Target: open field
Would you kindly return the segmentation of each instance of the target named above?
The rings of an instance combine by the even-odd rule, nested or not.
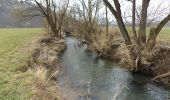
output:
[[[26,61],[30,55],[30,54],[27,49],[29,46],[29,44],[32,39],[41,35],[40,33],[42,33],[42,29],[38,28],[18,28],[13,28],[11,29],[0,29],[0,100],[24,100],[29,99],[32,93],[30,90],[29,84],[30,84],[33,77],[31,73],[29,71],[25,71],[24,65],[25,66],[26,65]]]
[[[168,27],[164,27],[161,31],[159,35],[159,37],[162,41],[166,41],[170,42],[170,28]]]
[[[164,27],[161,31],[158,36],[159,40],[164,41],[169,41],[170,43],[170,27]],[[147,32],[147,36],[149,34],[150,30],[150,28],[146,28],[148,29],[146,30]],[[128,27],[128,31],[131,31],[131,29],[132,28]]]
[[[161,31],[158,36],[159,40],[163,41],[164,42],[170,42],[170,27],[164,27]],[[115,28],[110,27],[109,29],[109,33],[114,33],[116,29],[118,31],[119,30],[117,26],[116,28],[114,27]],[[128,32],[131,33],[133,32],[130,30],[132,30],[131,27],[127,27]],[[149,34],[150,28],[147,28],[146,32],[147,30],[147,36]],[[103,28],[101,29],[105,31],[105,28]],[[137,30],[138,33],[138,28],[136,28]]]

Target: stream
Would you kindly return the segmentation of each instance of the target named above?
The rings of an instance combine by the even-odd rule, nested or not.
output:
[[[86,46],[78,46],[79,41],[75,38],[71,37],[67,37],[66,40],[67,48],[60,58],[62,66],[64,67],[64,70],[63,75],[61,75],[59,79],[59,83],[61,87],[61,91],[64,96],[65,97],[69,100],[170,100],[170,89],[154,83],[148,82],[149,81],[151,77],[146,75],[140,74],[133,74],[127,70],[122,68],[118,65],[108,60],[104,59],[100,59],[96,57],[96,54],[91,52],[86,49]]]

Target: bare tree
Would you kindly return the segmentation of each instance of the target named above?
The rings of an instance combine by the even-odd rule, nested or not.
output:
[[[22,17],[25,19],[23,20],[28,19],[29,19],[36,16],[40,16],[44,17],[47,21],[49,27],[52,32],[52,34],[58,37],[61,37],[61,34],[63,22],[65,16],[69,5],[69,0],[24,0],[26,1],[22,1],[22,3],[29,3],[29,7],[27,7],[23,10]]]
[[[75,4],[76,4],[75,8],[76,6],[76,12],[77,10],[80,19],[83,25],[86,32],[84,32],[88,35],[85,36],[90,36],[89,34],[94,34],[98,33],[98,24],[97,19],[98,21],[98,16],[97,16],[99,12],[100,6],[100,0],[79,0],[79,2],[76,1]]]
[[[168,15],[158,24],[156,28],[151,28],[150,31],[149,37],[147,41],[148,48],[151,49],[155,46],[157,37],[160,32],[166,23],[168,23],[168,22],[170,19],[170,14]]]
[[[120,7],[120,4],[118,0],[114,0],[115,8],[112,6],[110,2],[107,1],[109,0],[103,0],[103,1],[105,4],[110,10],[114,16],[116,20],[121,32],[123,37],[124,37],[125,42],[127,45],[131,45],[132,43],[129,35],[124,23],[123,20]]]
[[[163,1],[159,2],[157,6],[153,5],[155,6],[150,5],[149,9],[148,7],[147,19],[147,23],[146,21],[147,26],[149,26],[153,23],[159,20],[161,19],[159,18],[161,18],[166,15],[167,15],[166,11],[167,12],[169,8],[169,6],[165,6],[164,3],[165,5],[165,1],[161,0]],[[136,9],[136,19],[138,22],[139,24],[141,20],[141,15],[140,15],[142,10],[142,6],[138,5],[135,9]],[[152,2],[151,2],[149,3],[154,3]]]
[[[138,37],[139,39],[138,40],[142,43],[146,43],[146,28],[147,14],[147,9],[149,5],[150,0],[143,0],[142,5],[141,18],[140,24],[139,27]],[[134,1],[133,0],[133,2],[134,2]]]
[[[136,49],[134,46],[132,42],[131,43],[131,39],[123,21],[123,18],[121,12],[119,0],[113,0],[114,2],[114,6],[112,6],[110,2],[107,0],[103,0],[103,1],[105,4],[110,10],[114,16],[118,24],[120,31],[122,34],[126,44],[129,45],[131,45],[132,49],[129,49],[131,53],[132,59],[135,60],[136,60],[136,64],[140,63],[140,65],[142,64],[141,57],[142,50],[152,50],[156,43],[156,39],[161,30],[164,26],[170,19],[170,14],[165,17],[157,26],[156,28],[151,28],[150,31],[149,37],[147,41],[146,40],[146,28],[147,20],[148,8],[150,1],[151,0],[142,0],[142,6],[140,18],[140,23],[139,27],[138,38],[137,36],[136,33],[135,26],[136,28],[135,21],[135,12],[136,7],[135,4],[136,0],[133,0],[132,3],[132,28],[134,36],[135,38],[136,36],[137,38],[137,41],[139,41],[138,47]],[[133,52],[134,48],[137,52]],[[140,48],[145,48],[143,49],[138,49]],[[115,5],[115,9],[114,7]]]

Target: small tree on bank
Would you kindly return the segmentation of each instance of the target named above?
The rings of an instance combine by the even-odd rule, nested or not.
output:
[[[141,16],[141,18],[139,26],[139,31],[137,32],[135,28],[136,27],[135,20],[136,4],[136,0],[132,0],[132,29],[133,37],[135,42],[133,43],[131,37],[130,39],[130,35],[127,30],[125,24],[123,20],[122,13],[121,13],[122,11],[120,7],[120,3],[119,0],[113,0],[114,4],[114,6],[107,0],[103,0],[104,4],[108,7],[115,18],[116,20],[121,33],[125,41],[125,43],[128,47],[129,46],[133,48],[129,48],[130,54],[134,63],[136,67],[141,65],[143,64],[142,59],[143,59],[141,55],[142,51],[146,50],[148,50],[144,52],[151,51],[155,46],[157,37],[161,30],[164,26],[170,19],[170,14],[165,17],[155,28],[151,28],[150,31],[148,39],[147,40],[146,33],[146,28],[148,8],[150,1],[151,0],[142,0],[142,6],[140,18]],[[137,48],[135,47],[137,44]],[[134,44],[135,43],[135,46]],[[134,52],[135,51],[137,52]]]
[[[69,0],[25,0],[21,2],[22,4],[20,5],[24,4],[28,4],[26,5],[28,6],[24,7],[24,10],[22,10],[22,15],[20,16],[22,16],[24,20],[29,19],[33,18],[31,17],[39,16],[44,17],[47,22],[47,26],[48,26],[50,31],[54,36],[59,37],[61,38],[62,36],[61,35],[63,23],[63,21],[66,15],[69,4]]]
[[[99,21],[98,16],[100,8],[100,0],[78,0],[74,2],[75,6],[75,10],[77,13],[78,19],[75,19],[82,23],[82,25],[78,27],[81,27],[81,31],[83,31],[85,32],[82,32],[84,37],[84,38],[88,39],[91,39],[89,38],[93,35],[97,35],[98,32],[99,34]],[[92,40],[88,40],[90,41]]]

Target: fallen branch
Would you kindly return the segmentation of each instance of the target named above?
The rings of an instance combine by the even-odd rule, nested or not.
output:
[[[170,76],[170,72],[166,72],[168,73],[162,74],[157,76],[152,79],[153,81],[157,79],[163,78],[169,76]]]

